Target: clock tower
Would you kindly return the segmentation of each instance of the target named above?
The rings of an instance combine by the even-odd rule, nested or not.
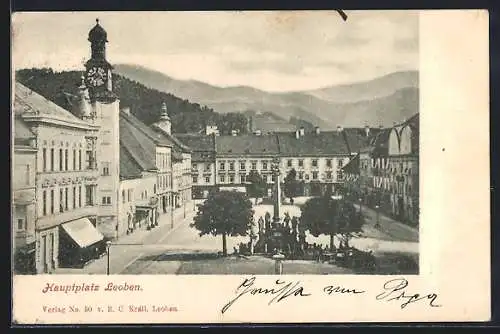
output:
[[[107,33],[99,23],[99,19],[96,19],[96,25],[89,31],[88,40],[91,44],[91,57],[85,65],[86,69],[86,83],[89,88],[91,99],[96,100],[107,100],[111,101],[117,97],[113,94],[112,75],[112,66],[106,59],[106,53]]]
[[[112,65],[106,60],[106,53],[107,33],[96,19],[96,25],[89,31],[88,38],[90,45],[91,57],[86,63],[85,83],[88,88],[90,100],[92,107],[92,121],[100,127],[97,140],[97,163],[100,173],[97,191],[98,218],[97,227],[107,238],[117,238],[118,224],[119,160],[119,100],[113,91],[112,78]]]

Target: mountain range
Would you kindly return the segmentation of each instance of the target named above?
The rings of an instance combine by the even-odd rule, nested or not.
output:
[[[356,127],[367,125],[376,126],[391,126],[396,122],[400,122],[418,113],[419,107],[418,71],[395,72],[381,77],[366,81],[349,84],[331,86],[308,91],[286,92],[268,92],[247,86],[225,87],[220,87],[194,80],[178,80],[160,72],[136,65],[124,64],[117,64],[114,71],[121,75],[148,87],[186,99],[209,107],[218,113],[241,112],[253,115],[254,128],[259,128],[259,122],[264,125],[274,118],[272,126],[294,127],[290,119],[299,119],[329,130],[337,126]]]

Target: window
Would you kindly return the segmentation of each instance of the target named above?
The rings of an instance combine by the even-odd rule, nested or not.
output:
[[[338,168],[342,168],[343,166],[343,161],[344,160],[340,159],[338,161]]]
[[[125,190],[122,190],[122,202],[125,203],[126,203],[126,201]]]
[[[155,195],[157,192],[157,186],[155,183],[153,189]]]
[[[55,208],[55,194],[54,190],[51,190],[50,193],[51,210],[51,214],[54,214]]]
[[[268,163],[264,161],[262,163],[262,168],[263,170],[267,170],[268,166]]]
[[[246,168],[246,163],[244,162],[240,162],[240,170],[245,170]]]
[[[47,192],[44,190],[42,193],[42,211],[44,216],[47,215]]]
[[[218,169],[222,170],[225,170],[225,163],[223,162],[220,163],[220,168]]]
[[[205,164],[205,171],[210,171],[210,163],[206,163],[208,164]]]
[[[309,180],[309,175],[307,174],[305,174],[305,180]]]
[[[42,161],[43,171],[46,171],[47,169],[47,150],[48,149],[44,148],[42,150]]]
[[[67,149],[65,149],[65,155],[64,153],[65,163],[65,170],[67,171],[69,169],[68,164],[69,154],[69,150]]]
[[[246,181],[246,175],[244,174],[240,174],[240,183],[245,183]]]
[[[207,176],[205,178],[205,183],[210,183],[210,178],[211,177]]]
[[[221,183],[225,183],[225,176],[224,175],[220,175],[219,178],[219,179]]]
[[[89,150],[87,151],[86,152],[86,168],[87,170],[96,168],[95,167],[94,151]]]
[[[29,185],[30,183],[30,165],[28,165],[30,164],[26,165],[26,167],[25,174],[26,172],[25,179],[25,185]]]
[[[229,177],[229,183],[234,183],[234,177],[235,176],[231,175]]]
[[[76,208],[76,187],[73,187],[73,208]]]
[[[60,190],[60,195],[59,208],[59,212],[63,212],[64,210],[64,193],[62,187]]]
[[[63,164],[64,160],[63,159],[63,149],[59,149],[59,171],[63,171],[63,166],[64,168]]]
[[[303,167],[304,165],[304,160],[300,159],[298,162],[298,166],[300,167]]]
[[[82,205],[82,188],[83,187],[79,186],[78,197],[78,206],[81,207]]]
[[[288,160],[287,161],[287,167],[292,167],[292,160],[290,159]]]
[[[86,186],[85,187],[85,205],[88,206],[92,206],[94,205],[94,201],[93,196],[94,198],[93,189],[94,191],[93,186],[88,185]]]
[[[102,204],[105,205],[110,205],[111,203],[111,197],[109,196],[106,196],[102,197]]]
[[[198,176],[192,176],[192,181],[194,184],[198,183]]]
[[[316,180],[318,179],[318,172],[317,171],[313,171],[312,174],[313,179]]]
[[[109,171],[109,167],[110,163],[108,162],[103,162],[102,165],[103,165],[102,174],[104,176],[108,176],[110,175]]]
[[[55,165],[54,159],[55,161],[55,155],[54,148],[51,148],[50,162],[51,166],[51,171],[54,171],[55,167],[54,165]]]
[[[313,159],[312,162],[312,167],[318,167],[318,160],[317,159]]]
[[[68,188],[66,188],[64,189],[65,197],[65,210],[68,210]]]
[[[17,220],[17,229],[20,230],[24,230],[24,219],[21,218]]]
[[[298,175],[300,180],[302,180],[304,177],[304,172],[299,172],[298,174],[300,175]]]
[[[252,170],[256,170],[257,168],[257,163],[255,162],[251,162],[251,168]]]
[[[343,175],[342,171],[338,171],[337,174],[337,180],[342,180]]]
[[[73,149],[73,170],[77,170],[77,163],[76,158],[77,156],[76,151],[77,150]]]
[[[82,170],[82,152],[83,151],[79,150],[79,170]]]
[[[327,180],[328,179],[332,179],[332,172],[327,172],[326,175]]]
[[[328,167],[332,167],[332,160],[331,159],[327,159],[326,162],[326,166]]]
[[[232,170],[230,171],[234,170],[234,162],[230,162],[229,165],[229,170]]]
[[[195,170],[199,169],[198,168],[197,164],[195,163],[192,164],[192,169]]]

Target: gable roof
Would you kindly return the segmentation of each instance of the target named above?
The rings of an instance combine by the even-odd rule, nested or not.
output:
[[[279,143],[280,154],[288,156],[300,156],[323,155],[329,155],[350,154],[346,141],[342,132],[332,131],[324,131],[326,132],[314,133],[307,133],[297,139],[295,133],[276,133]]]
[[[140,178],[142,174],[143,168],[139,164],[133,157],[131,153],[120,143],[119,153],[120,159],[120,169],[119,174],[121,179],[127,179]]]
[[[173,135],[163,130],[164,129],[160,126],[161,122],[156,122],[151,125],[151,130],[157,134],[157,135],[161,136],[167,141],[171,144],[172,147],[180,153],[185,152],[183,153],[187,153],[191,152],[191,149],[187,146],[185,145],[178,139]]]
[[[279,148],[277,138],[275,135],[248,135],[230,136],[224,135],[226,136],[219,136],[215,137],[215,146],[217,154],[228,155],[275,155],[279,154]]]
[[[49,100],[18,82],[15,82],[14,93],[15,91],[14,104],[14,113],[20,115],[26,120],[33,119],[46,119],[53,122],[76,127],[91,128],[97,128],[96,126],[77,117],[70,112],[66,110]]]

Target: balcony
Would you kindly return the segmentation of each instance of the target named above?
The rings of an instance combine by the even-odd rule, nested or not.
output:
[[[93,206],[87,206],[70,210],[63,212],[56,212],[56,213],[40,217],[37,219],[36,226],[37,229],[44,229],[55,226],[59,225],[66,222],[89,216],[97,216],[98,212],[98,206],[97,205]]]

